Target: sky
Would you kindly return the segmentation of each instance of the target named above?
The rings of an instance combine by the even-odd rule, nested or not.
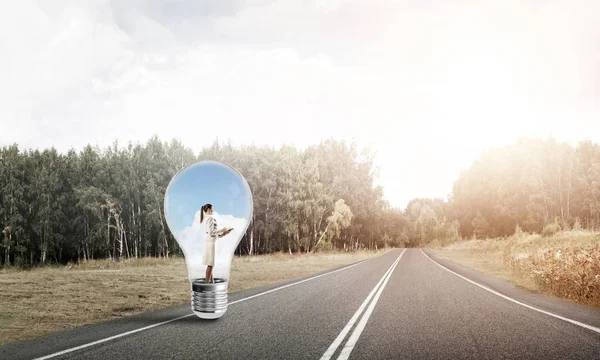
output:
[[[26,148],[80,149],[88,143],[107,146],[115,140],[143,142],[155,134],[167,141],[175,137],[197,152],[217,138],[238,144],[251,143],[272,145],[293,144],[302,148],[331,137],[374,148],[381,171],[377,180],[391,204],[403,208],[413,197],[446,197],[462,170],[469,166],[484,149],[508,144],[523,136],[552,137],[562,141],[600,140],[600,22],[596,21],[600,2],[593,0],[542,1],[538,0],[458,0],[452,1],[414,0],[319,0],[196,1],[192,0],[64,0],[42,1],[24,0],[0,4],[0,100],[0,146],[16,143]]]
[[[224,165],[214,162],[195,163],[176,174],[169,185],[165,195],[165,214],[170,228],[177,232],[181,232],[185,227],[190,225],[195,217],[199,214],[198,210],[205,204],[210,203],[213,207],[213,211],[239,218],[249,219],[252,206],[252,196],[248,190],[245,180],[234,170]],[[223,227],[219,223],[219,228]]]
[[[239,242],[245,233],[248,225],[252,209],[252,199],[244,179],[234,170],[225,165],[212,161],[193,164],[179,172],[171,181],[167,189],[165,197],[165,215],[169,227],[185,255],[189,279],[204,277],[205,267],[202,263],[206,234],[205,227],[206,222],[200,223],[200,207],[208,202],[213,205],[214,217],[217,222],[217,228],[232,227],[233,229],[229,234],[216,240],[215,247],[215,277],[229,278],[231,260]]]
[[[229,279],[231,264],[235,250],[241,239],[244,235],[249,224],[248,217],[242,218],[235,217],[229,214],[225,214],[215,211],[213,215],[218,224],[218,228],[229,227],[234,228],[231,232],[215,241],[215,257],[214,276]],[[206,266],[202,264],[206,234],[204,226],[206,223],[199,224],[199,211],[197,211],[194,217],[185,228],[178,232],[176,236],[178,243],[184,252],[186,263],[188,270],[188,276],[190,280],[205,277],[205,272]]]

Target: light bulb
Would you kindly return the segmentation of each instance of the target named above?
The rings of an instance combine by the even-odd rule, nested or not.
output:
[[[201,161],[188,166],[177,173],[171,180],[165,192],[164,213],[168,227],[184,253],[191,287],[192,303],[192,311],[199,317],[205,319],[215,319],[223,316],[227,309],[227,294],[232,260],[237,246],[248,228],[253,209],[253,203],[250,188],[244,177],[232,167],[216,161]],[[213,217],[217,224],[217,231],[226,228],[233,228],[230,232],[222,237],[217,237],[214,243],[214,258],[213,275],[214,283],[207,283],[205,273],[207,265],[203,264],[205,239],[209,236],[206,231],[206,212],[202,224],[200,220],[201,207],[206,204],[212,204]]]

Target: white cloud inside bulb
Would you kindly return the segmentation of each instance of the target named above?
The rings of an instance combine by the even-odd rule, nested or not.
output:
[[[213,215],[216,221],[219,229],[226,227],[232,227],[233,229],[229,234],[216,240],[215,245],[215,258],[214,277],[229,278],[231,261],[235,250],[246,228],[249,219],[241,218],[237,218],[231,215],[220,214],[215,211]],[[206,266],[202,264],[204,248],[204,242],[206,238],[205,222],[200,223],[200,211],[196,211],[194,218],[193,223],[183,229],[177,236],[177,240],[185,255],[190,280],[197,278],[204,278]]]

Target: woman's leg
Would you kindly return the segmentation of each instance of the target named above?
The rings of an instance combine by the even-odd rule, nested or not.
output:
[[[212,266],[208,265],[206,269],[205,278],[205,283],[209,283],[211,279],[212,275]]]

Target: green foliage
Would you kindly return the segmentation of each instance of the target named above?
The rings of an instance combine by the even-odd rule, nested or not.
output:
[[[326,140],[303,151],[287,145],[277,149],[264,146],[246,145],[237,147],[216,141],[196,155],[177,140],[164,142],[154,135],[144,144],[131,144],[121,148],[117,142],[104,149],[87,145],[79,152],[72,150],[60,155],[55,149],[20,151],[16,144],[0,149],[0,264],[26,266],[42,263],[64,263],[102,258],[115,259],[182,254],[166,226],[162,207],[164,193],[171,178],[180,169],[198,160],[218,160],[233,166],[247,178],[253,193],[255,211],[251,224],[238,249],[238,253],[266,253],[279,251],[306,252],[322,249],[343,249],[374,248],[400,238],[408,223],[404,219],[401,211],[391,210],[383,198],[382,188],[372,186],[376,170],[373,165],[373,153],[367,150],[360,152],[355,144]]]

